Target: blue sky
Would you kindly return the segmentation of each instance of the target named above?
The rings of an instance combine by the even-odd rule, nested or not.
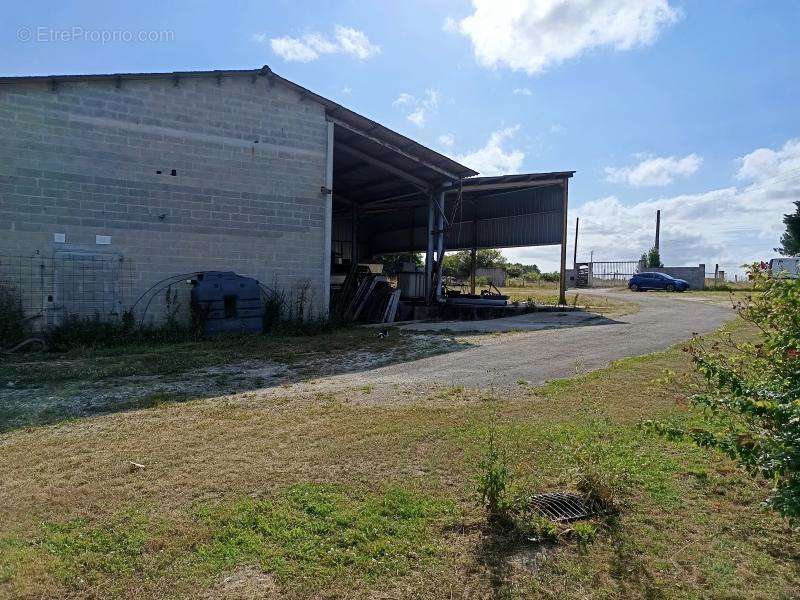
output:
[[[781,218],[800,194],[800,1],[578,0],[343,2],[187,2],[29,2],[6,5],[0,31],[3,75],[82,73],[270,67],[280,74],[485,172],[577,170],[571,186],[571,220],[581,215],[582,229],[579,257],[613,260],[633,259],[651,243],[655,208],[663,210],[662,251],[667,264],[721,263],[730,271],[743,261],[770,257],[782,229]],[[554,268],[559,250],[552,247],[508,250],[508,256]],[[107,31],[166,32],[165,41],[92,41]]]

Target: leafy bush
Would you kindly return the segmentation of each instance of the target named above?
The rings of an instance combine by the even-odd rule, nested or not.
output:
[[[28,325],[21,302],[15,293],[10,288],[0,285],[0,348],[9,347],[13,346],[23,340],[27,335],[29,331]]]
[[[722,450],[754,474],[760,474],[773,482],[773,491],[766,504],[788,519],[797,520],[800,516],[800,279],[772,279],[766,271],[755,265],[751,269],[751,276],[756,288],[764,294],[749,296],[737,305],[741,318],[757,327],[761,338],[758,343],[737,342],[729,336],[723,343],[705,344],[701,338],[694,340],[687,350],[704,383],[699,393],[692,396],[692,402],[706,411],[704,427],[689,430],[653,424],[658,431],[673,437],[688,437],[701,445]]]

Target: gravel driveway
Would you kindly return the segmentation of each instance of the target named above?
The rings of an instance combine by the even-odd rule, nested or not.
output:
[[[512,387],[520,378],[537,385],[552,379],[567,377],[605,367],[616,359],[659,351],[699,333],[712,332],[734,316],[731,306],[720,303],[698,301],[689,294],[641,293],[636,294],[626,291],[588,290],[580,292],[614,296],[640,303],[640,310],[634,314],[586,322],[577,326],[501,335],[473,348],[330,378],[341,384],[418,384],[461,385],[469,387]]]

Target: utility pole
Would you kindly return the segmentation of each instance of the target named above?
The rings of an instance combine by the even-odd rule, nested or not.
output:
[[[656,223],[655,238],[655,242],[654,246],[656,250],[660,253],[660,232],[661,214],[661,210],[659,209],[656,214]]]
[[[576,269],[577,261],[578,236],[579,232],[579,217],[576,217],[575,235],[574,246],[573,265],[573,269]]]

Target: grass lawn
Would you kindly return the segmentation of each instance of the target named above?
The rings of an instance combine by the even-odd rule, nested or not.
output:
[[[642,418],[690,422],[697,417],[663,376],[665,368],[680,374],[688,368],[685,354],[677,349],[617,362],[608,369],[534,389],[521,380],[511,393],[450,387],[421,389],[397,385],[387,392],[362,388],[321,393],[315,401],[299,400],[290,388],[268,394],[252,391],[184,402],[164,402],[152,407],[0,433],[0,597],[19,598],[592,598],[796,598],[800,583],[800,533],[758,505],[768,492],[768,483],[753,479],[719,453],[658,437],[638,426]],[[475,474],[490,434],[507,455],[515,486],[527,493],[572,488],[587,469],[611,483],[620,506],[619,513],[558,531],[555,541],[521,538],[489,522],[477,499]]]

